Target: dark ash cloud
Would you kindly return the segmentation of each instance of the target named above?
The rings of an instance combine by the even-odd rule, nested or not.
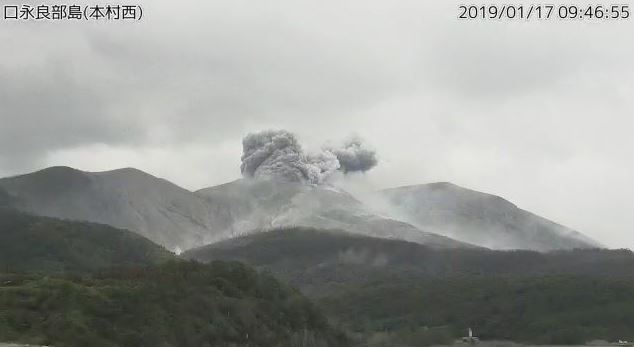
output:
[[[355,172],[364,172],[369,170],[377,164],[375,152],[364,147],[363,141],[358,136],[345,142],[343,148],[325,148],[317,153],[305,153],[294,134],[285,130],[267,130],[256,133],[251,133],[244,137],[241,170],[243,176],[250,178],[270,178],[293,182],[303,182],[313,184],[320,184],[326,182],[331,175],[338,170],[344,173]]]
[[[376,152],[373,150],[365,147],[364,141],[358,137],[354,137],[347,140],[342,147],[329,150],[335,154],[340,164],[340,170],[345,173],[356,172],[364,172],[369,170],[376,166],[378,162]]]

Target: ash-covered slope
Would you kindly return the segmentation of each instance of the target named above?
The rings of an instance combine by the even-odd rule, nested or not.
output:
[[[401,239],[438,247],[470,247],[470,245],[442,236],[424,232],[409,224],[376,215],[347,193],[328,186],[260,179],[243,179],[194,193],[138,170],[130,168],[104,172],[85,172],[66,167],[53,167],[29,174],[0,179],[0,188],[8,192],[12,205],[25,212],[43,216],[100,223],[133,231],[171,250],[184,250],[261,230],[282,226],[305,226],[330,229],[338,229],[371,236]]]
[[[293,133],[283,130],[267,130],[249,134],[243,140],[241,172],[245,178],[219,186],[200,190],[198,194],[208,199],[214,210],[216,231],[225,238],[238,236],[260,229],[268,229],[285,226],[299,226],[338,230],[375,237],[401,239],[437,247],[468,247],[472,246],[448,238],[423,231],[407,223],[378,215],[347,193],[330,185],[329,178],[338,171],[343,175],[353,172],[365,172],[378,164],[374,150],[366,148],[360,138],[347,141],[342,148],[323,147],[318,153],[308,153],[303,150],[299,140]]]
[[[125,169],[103,172],[85,172],[66,167],[53,167],[29,174],[0,179],[0,188],[6,190],[13,199],[13,203],[19,210],[38,215],[75,220],[82,220],[106,224],[120,228],[128,229],[170,249],[185,249],[204,244],[204,240],[211,232],[211,217],[207,202],[196,195],[165,180],[160,179],[135,169]]]
[[[195,193],[207,199],[214,212],[215,237],[228,238],[243,235],[255,230],[269,229],[288,226],[298,226],[341,230],[352,233],[375,237],[399,239],[437,247],[459,248],[472,246],[449,238],[424,231],[407,223],[377,215],[364,205],[346,192],[327,185],[313,185],[295,182],[283,182],[274,180],[254,179],[241,179],[226,184],[201,190]]]
[[[420,228],[466,242],[494,249],[527,249],[543,251],[559,249],[587,248],[600,247],[598,243],[580,233],[519,208],[501,197],[466,189],[450,183],[433,183],[384,190],[378,193],[378,200],[383,208],[389,209],[393,215]]]

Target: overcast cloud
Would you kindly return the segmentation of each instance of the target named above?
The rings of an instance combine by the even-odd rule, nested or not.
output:
[[[194,190],[240,177],[241,140],[244,134],[274,127],[295,132],[308,149],[357,134],[378,151],[380,165],[357,180],[378,188],[445,180],[502,196],[519,206],[579,230],[612,247],[634,247],[634,215],[632,211],[634,164],[634,70],[633,19],[617,22],[561,22],[457,21],[457,2],[410,0],[245,1],[237,0],[195,2],[154,0],[142,2],[145,18],[139,23],[29,23],[0,21],[0,176],[13,175],[53,165],[66,165],[91,171],[133,166]]]

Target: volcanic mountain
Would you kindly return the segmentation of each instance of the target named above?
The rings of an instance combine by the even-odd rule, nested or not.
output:
[[[407,223],[375,214],[367,207],[348,193],[335,187],[320,185],[311,185],[294,182],[283,182],[272,180],[255,180],[241,179],[229,183],[197,191],[198,195],[206,198],[214,211],[218,212],[214,217],[216,234],[220,233],[222,239],[230,238],[246,234],[254,230],[264,230],[287,226],[299,226],[323,229],[338,229],[357,234],[383,238],[400,239],[436,247],[473,247],[465,243],[458,242],[449,238],[423,231]]]
[[[586,248],[601,247],[597,242],[576,231],[521,209],[510,202],[500,197],[468,189],[449,183],[444,182],[395,188],[381,191],[377,195],[383,207],[389,209],[394,216],[425,230],[470,243],[493,249],[529,249],[543,251],[559,249]]]
[[[205,200],[188,191],[162,179],[157,178],[138,170],[130,168],[104,172],[85,172],[66,167],[52,167],[31,174],[1,179],[0,186],[13,197],[15,206],[22,211],[38,215],[74,220],[80,220],[106,224],[119,228],[128,229],[170,249],[184,249],[203,244],[203,240],[211,230],[209,207]]]
[[[66,167],[53,167],[29,174],[0,179],[0,187],[7,191],[17,208],[28,213],[44,216],[101,223],[133,231],[172,250],[182,250],[278,226],[298,225],[325,228],[338,228],[350,232],[386,238],[398,238],[439,247],[470,247],[470,245],[441,236],[424,232],[406,223],[373,214],[349,194],[335,188],[264,180],[240,180],[194,193],[138,170],[129,168],[103,172],[86,172]]]
[[[375,196],[389,204],[391,208],[381,211],[362,202],[340,188],[324,184],[311,184],[261,179],[242,179],[193,192],[187,190],[165,180],[131,168],[102,172],[86,172],[66,167],[53,167],[29,174],[0,179],[0,188],[6,190],[13,205],[24,212],[44,216],[101,223],[133,231],[169,249],[179,251],[261,231],[282,227],[296,226],[335,230],[375,237],[404,240],[439,248],[468,248],[474,245],[506,249],[512,248],[542,250],[596,247],[596,243],[581,234],[520,209],[500,198],[447,184],[437,184],[400,188],[380,192]]]

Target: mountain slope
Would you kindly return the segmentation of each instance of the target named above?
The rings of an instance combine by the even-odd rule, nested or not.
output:
[[[294,183],[260,180],[239,180],[193,193],[166,181],[134,169],[125,169],[103,172],[85,172],[65,167],[53,167],[26,175],[0,179],[0,188],[7,191],[15,206],[25,212],[44,216],[101,223],[133,231],[172,250],[184,250],[270,227],[299,225],[342,229],[347,231],[389,238],[399,238],[440,247],[470,247],[467,244],[422,231],[409,224],[375,215],[347,193],[331,188]]]
[[[211,233],[210,216],[207,203],[196,195],[165,180],[160,179],[135,169],[124,169],[95,173],[85,172],[65,167],[53,167],[33,173],[9,178],[0,179],[0,186],[14,198],[16,207],[26,212],[44,216],[101,223],[130,230],[170,249],[184,249],[204,244],[204,240]]]
[[[518,208],[503,198],[467,189],[448,183],[429,184],[403,187],[384,190],[377,194],[381,206],[388,207],[393,215],[420,228],[466,242],[494,249],[528,249],[544,251],[558,249],[586,248],[601,247],[598,243],[573,230]]]
[[[115,229],[109,226],[84,222],[64,221],[46,217],[38,217],[0,207],[0,271],[9,272],[36,272],[55,273],[92,271],[115,266],[132,266],[156,264],[173,258],[173,255],[163,248],[140,236],[126,230]]]
[[[543,250],[597,247],[597,243],[572,230],[522,210],[501,198],[447,184],[434,184],[390,189],[378,193],[376,199],[384,203],[378,207],[390,207],[384,210],[362,203],[343,190],[327,185],[315,185],[269,180],[241,179],[218,186],[191,192],[166,181],[134,169],[125,169],[93,173],[62,167],[54,167],[26,175],[0,179],[0,188],[8,191],[10,203],[27,213],[58,218],[96,222],[130,230],[172,250],[184,250],[261,230],[279,227],[299,226],[341,230],[358,234],[384,238],[399,239],[437,247],[471,247],[475,245],[499,249],[526,249]]]
[[[0,208],[13,208],[14,202],[12,198],[7,192],[2,189],[0,189]]]
[[[216,232],[224,238],[239,236],[252,231],[287,226],[299,226],[341,230],[357,234],[386,238],[400,239],[436,247],[472,247],[471,245],[453,240],[449,238],[423,231],[407,223],[377,215],[349,194],[334,187],[268,180],[253,180],[241,179],[226,184],[197,191],[198,195],[206,198],[214,211]]]
[[[634,256],[631,251],[621,250],[583,249],[544,253],[535,251],[518,250],[510,251],[496,251],[479,248],[436,248],[411,242],[370,237],[337,231],[306,228],[282,228],[263,233],[249,235],[186,251],[181,256],[185,258],[206,262],[216,260],[234,260],[270,270],[302,289],[309,292],[324,293],[331,284],[339,282],[353,283],[365,280],[377,274],[397,278],[432,278],[475,275],[482,276],[510,276],[521,277],[551,275],[578,275],[609,278],[629,277],[634,279]]]
[[[299,288],[329,314],[332,320],[363,340],[359,345],[376,346],[420,346],[440,344],[464,335],[467,327],[472,327],[482,339],[500,339],[539,344],[580,344],[595,339],[613,340],[634,337],[631,327],[634,322],[634,257],[630,250],[585,249],[545,252],[517,250],[511,251],[495,251],[484,249],[440,249],[398,240],[388,240],[338,232],[299,228],[290,228],[233,239],[185,252],[181,256],[206,262],[217,260],[238,260],[268,271]]]

